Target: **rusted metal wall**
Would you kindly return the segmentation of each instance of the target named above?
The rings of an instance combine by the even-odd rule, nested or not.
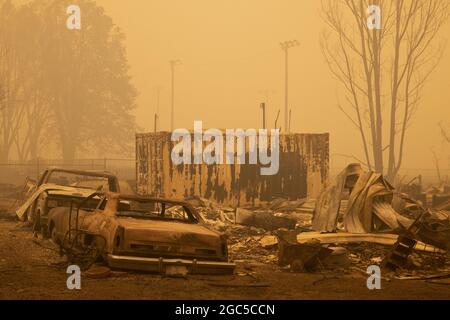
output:
[[[306,197],[315,198],[327,183],[329,172],[329,134],[298,134],[280,135],[280,160],[278,174],[271,176],[264,176],[260,174],[260,165],[240,164],[222,164],[218,165],[194,164],[174,165],[171,160],[171,150],[178,142],[171,142],[171,134],[167,132],[136,134],[136,164],[137,186],[139,194],[181,199],[190,197],[195,195],[210,199],[228,206],[255,206],[278,197],[297,199]]]

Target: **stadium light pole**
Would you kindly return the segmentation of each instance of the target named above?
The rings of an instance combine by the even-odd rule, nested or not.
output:
[[[289,133],[290,130],[289,125],[289,116],[288,95],[288,50],[293,47],[298,46],[300,43],[296,40],[288,40],[290,41],[285,41],[280,43],[281,47],[285,54],[285,125],[284,129],[285,133]]]

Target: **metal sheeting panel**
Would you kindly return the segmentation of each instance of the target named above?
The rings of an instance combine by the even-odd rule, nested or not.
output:
[[[136,139],[136,169],[138,193],[145,195],[162,196],[169,198],[188,198],[194,196],[200,196],[232,207],[252,205],[258,205],[278,197],[284,197],[292,200],[306,197],[315,198],[327,184],[329,171],[329,134],[300,134],[280,135],[280,161],[278,174],[270,176],[264,176],[260,174],[261,165],[239,164],[194,164],[174,165],[171,160],[171,150],[177,143],[171,141],[171,135],[168,131],[159,133],[137,134]]]

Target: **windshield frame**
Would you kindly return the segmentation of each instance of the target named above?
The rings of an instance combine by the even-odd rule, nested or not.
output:
[[[201,216],[187,203],[156,198],[127,197],[119,197],[115,199],[116,203],[115,217],[129,217],[138,219],[149,220],[170,221],[174,222],[193,223],[198,223],[202,221]],[[121,212],[125,212],[127,211],[119,211],[119,205],[121,201],[131,201],[144,203],[161,204],[162,206],[162,210],[161,215],[147,216],[140,216],[138,211],[133,211],[131,210],[127,212],[136,212],[138,214],[121,214]],[[174,206],[181,206],[187,215],[187,219],[183,219],[171,218],[164,216],[165,211]]]

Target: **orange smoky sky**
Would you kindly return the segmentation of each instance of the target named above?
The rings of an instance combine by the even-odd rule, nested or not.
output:
[[[157,88],[160,88],[160,130],[170,130],[170,59],[180,59],[183,64],[176,67],[175,80],[175,128],[191,128],[194,120],[203,120],[204,127],[227,128],[258,128],[263,125],[259,102],[267,101],[268,125],[273,127],[277,111],[281,110],[279,124],[283,124],[284,92],[284,56],[280,46],[281,41],[295,39],[300,42],[300,46],[290,49],[290,90],[289,99],[292,112],[292,131],[305,133],[330,132],[331,168],[339,168],[346,163],[355,161],[341,155],[351,155],[363,159],[363,153],[359,134],[337,107],[340,85],[332,76],[323,57],[319,41],[321,32],[326,28],[320,16],[321,1],[274,0],[138,0],[97,0],[127,36],[126,43],[133,82],[139,92],[138,107],[135,113],[142,131],[153,131],[153,118],[157,108]],[[448,47],[440,64],[429,80],[423,92],[420,108],[417,112],[408,133],[403,172],[413,169],[427,169],[433,174],[434,163],[430,148],[436,150],[443,170],[448,170],[450,163],[448,145],[443,144],[438,125],[440,121],[450,121],[450,52]],[[450,32],[450,24],[445,24],[438,40],[444,40]]]

